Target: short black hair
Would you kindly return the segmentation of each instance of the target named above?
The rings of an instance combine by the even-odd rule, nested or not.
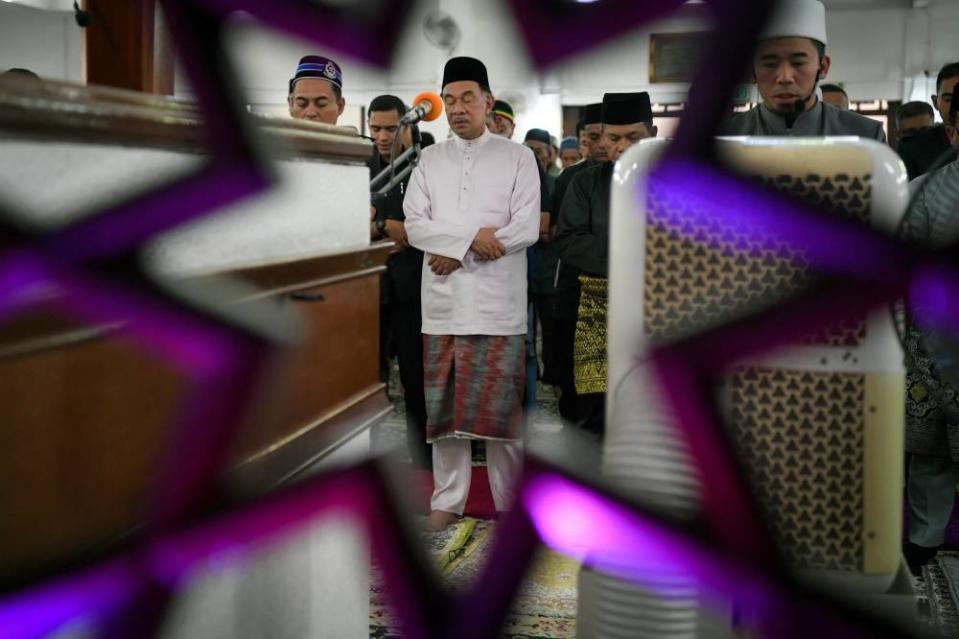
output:
[[[370,103],[368,109],[368,113],[390,111],[396,111],[400,118],[406,113],[408,109],[403,101],[395,95],[386,94],[375,97]]]
[[[951,62],[942,67],[937,77],[936,84],[936,91],[938,92],[943,82],[948,79],[959,76],[959,62]]]
[[[20,78],[32,80],[41,80],[40,76],[28,69],[15,67],[7,70],[0,74],[0,77],[5,77]]]
[[[579,119],[576,124],[575,133],[577,139],[580,137],[581,133],[585,128],[585,123],[583,119]]]
[[[928,103],[917,101],[903,103],[896,111],[896,123],[900,125],[903,119],[924,115],[928,115],[931,119],[935,116],[932,106]]]
[[[823,93],[832,92],[837,92],[841,93],[848,98],[848,95],[844,89],[840,86],[836,84],[826,83],[828,84],[821,84],[820,87]]]
[[[289,80],[288,98],[292,96],[296,82],[301,79],[307,79],[313,76],[305,76],[300,78],[293,78]],[[342,97],[342,91],[341,87],[334,83],[330,82],[336,99],[338,102]],[[322,77],[317,79],[323,79]]]

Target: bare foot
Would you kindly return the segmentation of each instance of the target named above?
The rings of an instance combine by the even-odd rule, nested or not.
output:
[[[431,532],[437,532],[443,530],[460,518],[460,516],[454,513],[437,510],[433,510],[430,514],[424,526],[424,530]]]

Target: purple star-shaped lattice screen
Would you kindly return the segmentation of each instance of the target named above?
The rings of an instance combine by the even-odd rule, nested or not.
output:
[[[55,282],[63,291],[63,311],[90,321],[128,320],[131,334],[187,372],[196,388],[165,450],[192,453],[157,475],[145,525],[136,540],[101,561],[6,595],[0,602],[0,637],[38,637],[77,617],[94,619],[103,636],[141,637],[153,635],[177,589],[193,565],[229,550],[235,556],[324,516],[344,514],[365,525],[405,637],[495,637],[538,544],[543,543],[630,580],[653,562],[666,561],[687,571],[708,588],[736,595],[761,621],[756,628],[765,636],[900,636],[900,631],[798,585],[781,566],[720,425],[706,386],[719,370],[737,358],[793,339],[836,318],[856,314],[902,295],[918,272],[924,293],[945,313],[957,282],[951,261],[922,255],[868,229],[840,224],[777,195],[762,192],[726,171],[714,156],[713,135],[774,1],[711,0],[715,24],[704,65],[695,78],[679,133],[653,179],[688,198],[722,192],[730,210],[748,211],[775,236],[793,243],[830,274],[779,305],[653,352],[663,386],[704,483],[704,522],[696,526],[672,520],[603,488],[600,482],[539,459],[528,459],[516,506],[501,523],[490,561],[474,590],[453,596],[439,586],[412,534],[389,538],[380,531],[403,524],[387,472],[373,461],[319,476],[251,504],[215,515],[203,512],[246,406],[231,400],[257,386],[270,350],[284,339],[275,331],[231,324],[184,294],[158,284],[138,267],[137,252],[153,235],[270,187],[272,177],[236,93],[238,85],[221,43],[221,31],[229,12],[242,9],[268,24],[378,65],[387,65],[399,31],[388,17],[409,12],[409,1],[380,2],[377,12],[357,5],[284,0],[160,0],[180,58],[205,118],[209,156],[202,171],[48,234],[31,233],[5,221],[6,251],[0,258],[0,313],[7,318],[19,312],[22,292],[39,282]],[[535,63],[541,68],[678,8],[679,0],[582,4],[544,0],[509,1]],[[836,246],[857,246],[855,263],[833,261]]]

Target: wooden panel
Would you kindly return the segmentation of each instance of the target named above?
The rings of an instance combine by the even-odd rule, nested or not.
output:
[[[141,510],[145,482],[152,474],[152,465],[166,434],[181,385],[178,375],[134,345],[114,337],[108,340],[94,339],[62,348],[0,360],[0,514],[0,580],[6,581],[13,575],[33,572],[64,558],[89,551],[122,535],[133,527]]]
[[[293,367],[292,388],[284,416],[270,431],[245,432],[237,451],[238,458],[243,459],[288,445],[297,446],[296,440],[334,416],[358,396],[381,388],[378,366],[379,338],[379,272],[360,277],[277,296],[277,302],[282,305],[295,304],[304,315],[306,330],[302,344],[298,346]],[[323,297],[309,301],[292,297]]]
[[[247,300],[292,292],[312,286],[321,286],[385,271],[385,261],[394,245],[392,241],[387,240],[374,243],[367,248],[347,253],[341,253],[308,258],[285,263],[275,263],[231,271],[230,274],[253,284],[260,290]]]
[[[171,37],[168,32],[162,12],[154,8],[153,53],[152,85],[149,89],[149,93],[173,96],[175,89],[175,73],[174,50]]]
[[[320,418],[315,424],[272,446],[244,459],[230,470],[224,483],[232,495],[241,499],[268,491],[285,482],[295,478],[310,467],[312,463],[332,453],[356,435],[389,415],[393,410],[382,383],[378,383],[355,395]]]
[[[97,0],[84,2],[84,7],[91,15],[91,23],[84,31],[84,44],[85,78],[88,83],[103,85],[151,93],[173,94],[173,75],[172,50],[157,14],[155,0]]]

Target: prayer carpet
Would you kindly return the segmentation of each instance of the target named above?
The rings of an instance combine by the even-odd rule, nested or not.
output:
[[[576,616],[576,589],[579,566],[577,562],[542,548],[516,599],[500,636],[515,639],[567,639],[575,636]],[[467,517],[440,533],[424,533],[422,537],[438,571],[449,588],[454,591],[473,586],[487,560],[495,533],[495,523]],[[380,581],[374,570],[371,588],[370,636],[377,639],[394,639],[400,636],[386,601]]]

